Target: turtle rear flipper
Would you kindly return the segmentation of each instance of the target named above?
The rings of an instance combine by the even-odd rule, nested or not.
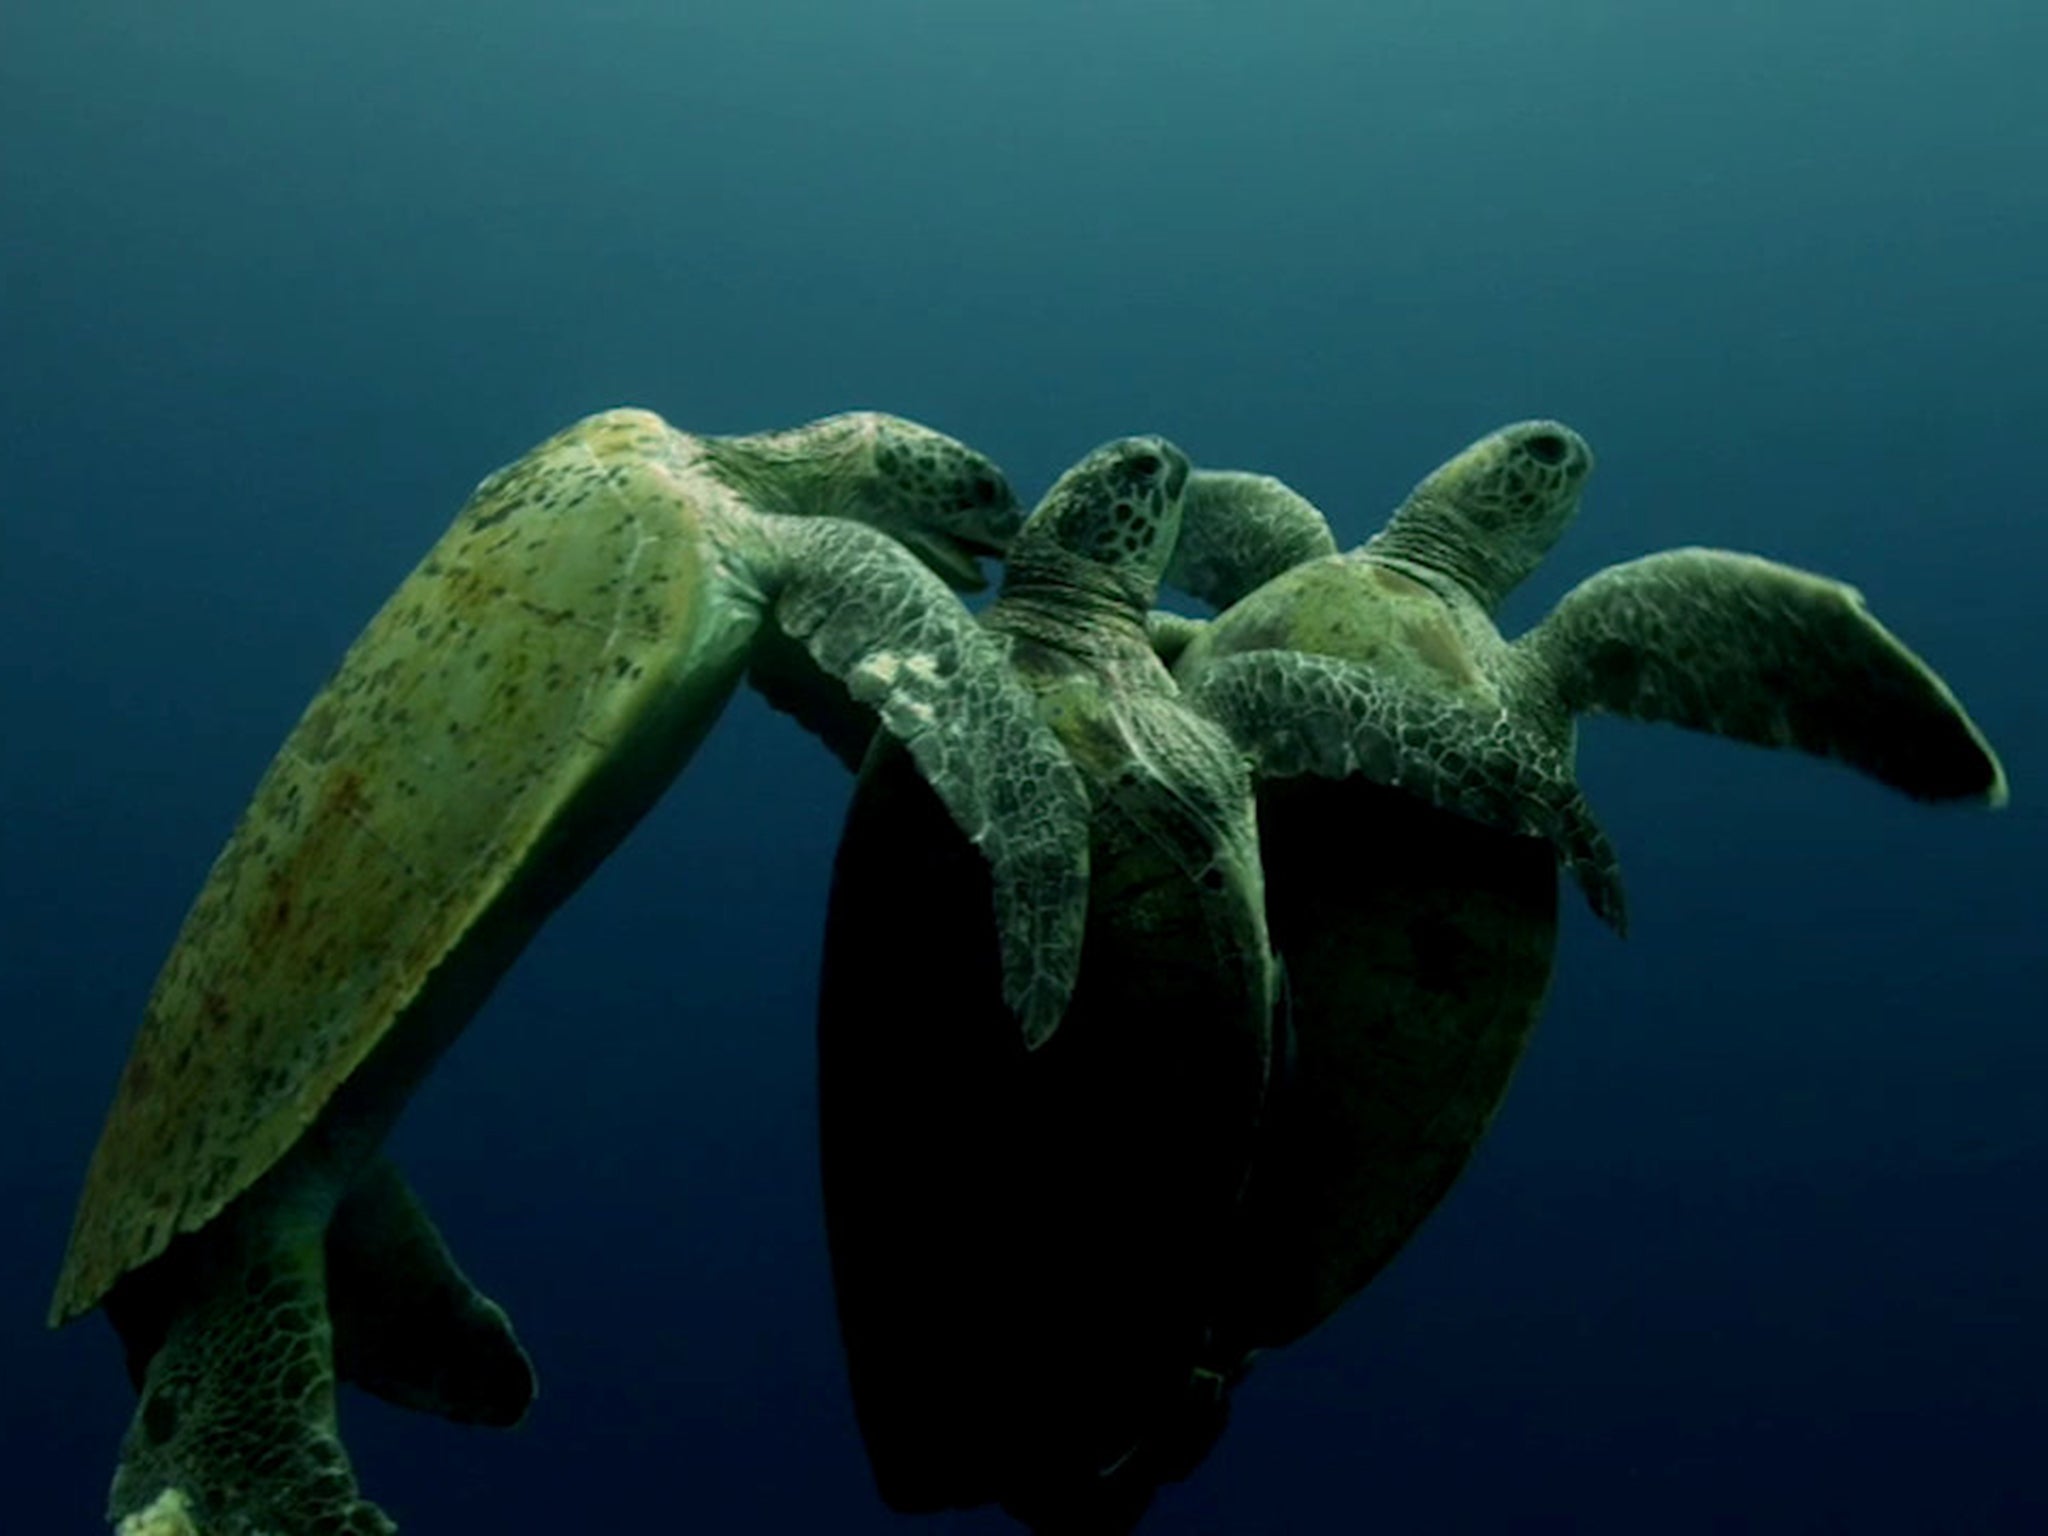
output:
[[[380,1158],[342,1201],[327,1232],[328,1295],[337,1375],[394,1404],[462,1423],[509,1427],[523,1419],[535,1396],[535,1374],[504,1310],[482,1294],[462,1272],[428,1214],[394,1165]]]
[[[1568,712],[1605,711],[1834,758],[1917,799],[2005,802],[2007,780],[1995,754],[1940,677],[1868,612],[1858,591],[1846,585],[1751,555],[1699,548],[1666,551],[1608,568],[1575,587],[1543,622],[1515,643],[1516,654],[1534,662]]]
[[[1005,1511],[1028,1526],[1035,1536],[1126,1536],[1138,1527],[1162,1486],[1191,1478],[1219,1441],[1230,1417],[1230,1391],[1243,1370],[1226,1373],[1199,1366],[1191,1371],[1182,1392],[1159,1405],[1142,1438],[1111,1465],[1092,1474],[1055,1480],[1016,1491],[1002,1500]]]
[[[331,1326],[327,1315],[323,1202],[307,1199],[302,1180],[279,1179],[200,1232],[186,1236],[154,1264],[123,1279],[122,1289],[163,1288],[178,1298],[169,1325],[148,1364],[109,1498],[108,1518],[126,1532],[177,1532],[184,1536],[389,1536],[397,1527],[374,1506],[361,1498],[336,1426]]]

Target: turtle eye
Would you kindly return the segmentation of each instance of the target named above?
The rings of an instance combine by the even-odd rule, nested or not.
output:
[[[1556,433],[1541,433],[1526,440],[1524,447],[1538,462],[1548,465],[1555,465],[1564,461],[1569,454],[1569,447],[1564,438]]]
[[[995,478],[986,474],[976,475],[970,486],[970,503],[978,507],[988,507],[994,505],[998,499],[999,491]]]
[[[1148,452],[1135,457],[1131,462],[1131,466],[1135,473],[1143,477],[1149,477],[1157,473],[1161,467],[1161,461],[1158,455]]]

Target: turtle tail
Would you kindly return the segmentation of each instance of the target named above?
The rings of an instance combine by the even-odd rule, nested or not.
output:
[[[1621,877],[1618,855],[1612,843],[1593,815],[1583,795],[1575,791],[1557,808],[1555,824],[1546,831],[1595,915],[1618,935],[1626,938],[1628,927],[1626,897]]]

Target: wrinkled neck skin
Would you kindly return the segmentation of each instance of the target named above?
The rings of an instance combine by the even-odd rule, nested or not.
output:
[[[1471,527],[1454,503],[1417,494],[1399,509],[1386,527],[1363,546],[1363,552],[1410,575],[1447,597],[1446,581],[1491,618],[1502,601],[1540,562],[1547,550],[1497,534],[1483,534]]]
[[[785,431],[729,437],[700,437],[703,467],[748,505],[763,512],[800,517],[836,516],[872,521],[862,490],[868,483],[867,463],[872,434],[856,421],[834,418]]]
[[[1155,686],[1168,677],[1148,641],[1145,622],[1157,586],[1056,548],[1034,548],[1021,542],[1009,555],[997,601],[984,614],[988,628],[1063,655],[1082,668],[1115,680]]]

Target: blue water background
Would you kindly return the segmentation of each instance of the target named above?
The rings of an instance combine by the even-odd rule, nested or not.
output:
[[[1841,575],[1947,675],[2007,759],[2015,800],[2004,814],[1919,808],[1830,766],[1623,722],[1584,731],[1583,780],[1625,859],[1637,931],[1618,943],[1570,905],[1551,1013],[1473,1173],[1388,1275],[1311,1340],[1261,1363],[1212,1462],[1160,1501],[1150,1532],[2024,1532],[2048,1529],[2041,1465],[2048,1369],[2048,708],[2048,476],[2048,9],[2035,0],[1392,0],[974,0],[623,4],[19,0],[0,15],[0,1342],[0,1453],[11,1531],[93,1531],[130,1396],[104,1324],[39,1331],[80,1175],[148,987],[186,905],[269,755],[348,641],[484,473],[584,412],[634,402],[700,431],[752,430],[862,405],[918,416],[988,449],[1030,494],[1101,438],[1160,430],[1206,463],[1271,469],[1318,498],[1353,543],[1431,466],[1499,422],[1546,413],[1584,430],[1602,459],[1579,524],[1509,610],[1520,625],[1599,565],[1678,542],[1746,548]],[[825,879],[847,781],[822,748],[745,696],[657,812],[544,933],[415,1105],[397,1147],[471,1271],[509,1306],[542,1369],[543,1397],[518,1433],[463,1432],[350,1396],[344,1422],[367,1488],[412,1531],[1000,1532],[995,1516],[900,1521],[873,1498],[840,1377],[817,1206],[810,1023]]]

